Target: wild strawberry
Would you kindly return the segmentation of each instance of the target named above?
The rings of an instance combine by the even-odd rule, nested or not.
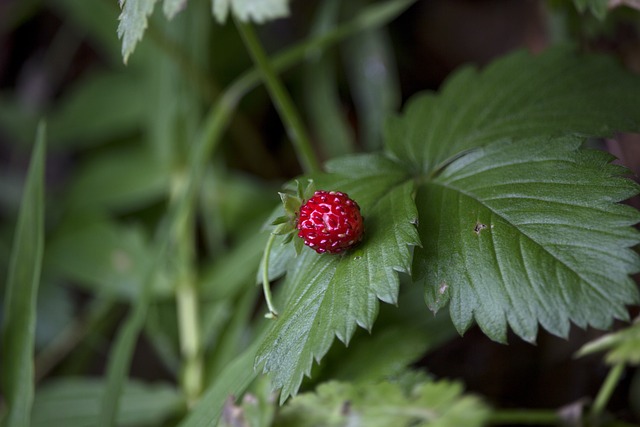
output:
[[[314,195],[301,206],[297,220],[296,227],[299,232],[298,236],[303,239],[305,244],[319,253],[327,252],[337,254],[352,247],[362,240],[364,230],[363,221],[358,204],[349,198],[347,194],[337,191],[320,191],[315,191]]]

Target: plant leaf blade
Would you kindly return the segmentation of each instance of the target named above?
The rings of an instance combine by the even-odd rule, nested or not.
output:
[[[4,425],[8,427],[30,425],[30,415],[34,394],[34,377],[33,358],[36,317],[36,301],[40,278],[44,245],[44,177],[46,144],[45,137],[45,125],[41,123],[38,128],[37,135],[19,213],[11,256],[6,288],[4,308],[5,312],[2,327],[2,384],[8,409]]]
[[[137,44],[142,38],[147,27],[149,17],[153,11],[155,4],[158,0],[120,0],[122,11],[119,17],[118,36],[122,41],[122,54],[125,65],[130,55],[132,54]]]
[[[610,58],[596,55],[582,55],[567,47],[551,48],[536,57],[521,51],[497,60],[480,72],[470,67],[463,68],[447,80],[437,96],[429,92],[411,98],[402,116],[392,117],[386,122],[385,135],[387,147],[392,155],[408,165],[417,173],[429,174],[463,152],[498,140],[567,134],[571,133],[589,136],[608,136],[617,131],[640,131],[640,106],[635,95],[640,89],[640,79],[624,70]]]
[[[215,17],[220,23],[224,23],[230,11],[241,21],[245,22],[252,21],[258,23],[263,23],[267,21],[285,17],[289,15],[289,0],[212,0],[212,10]]]
[[[378,311],[378,300],[396,304],[399,285],[398,272],[410,272],[411,247],[419,244],[415,225],[417,214],[413,201],[413,182],[406,179],[406,175],[394,168],[393,163],[381,156],[371,155],[343,159],[329,166],[329,170],[347,171],[348,175],[333,174],[314,178],[319,188],[333,189],[347,192],[361,206],[365,221],[365,237],[361,245],[341,256],[320,255],[306,248],[290,265],[285,283],[287,293],[283,311],[258,352],[255,366],[262,366],[263,370],[270,373],[274,388],[282,389],[281,401],[296,393],[304,375],[309,375],[313,360],[320,360],[329,349],[335,336],[347,344],[358,326],[370,330]]]
[[[449,301],[452,320],[460,332],[464,332],[474,319],[488,336],[497,341],[505,341],[507,324],[524,340],[535,341],[538,321],[547,330],[559,336],[567,336],[570,320],[580,326],[609,327],[613,318],[627,319],[628,314],[624,305],[638,300],[638,291],[629,276],[640,268],[639,256],[629,249],[640,241],[639,233],[630,227],[640,220],[640,214],[633,208],[615,203],[637,194],[637,185],[621,176],[623,168],[610,164],[611,158],[607,153],[580,149],[581,141],[574,137],[500,141],[472,152],[452,163],[438,176],[419,190],[417,200],[421,223],[419,229],[424,247],[415,249],[414,278],[424,286],[428,305],[435,311]]]

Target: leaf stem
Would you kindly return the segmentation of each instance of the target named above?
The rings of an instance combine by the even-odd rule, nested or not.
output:
[[[612,367],[607,376],[597,395],[593,405],[589,414],[593,417],[598,417],[602,414],[616,387],[624,371],[625,365],[624,363],[618,363]]]
[[[276,235],[271,232],[266,245],[265,250],[262,261],[262,274],[263,290],[265,298],[269,311],[269,313],[265,316],[269,318],[274,318],[278,316],[277,310],[276,310],[272,301],[272,296],[270,288],[269,277],[269,262],[270,254]]]
[[[241,35],[245,45],[262,76],[263,80],[285,126],[296,151],[299,160],[305,172],[316,172],[320,170],[319,162],[313,150],[310,139],[301,119],[300,115],[284,85],[279,79],[251,24],[236,20],[236,25]]]
[[[175,219],[172,238],[175,245],[177,262],[177,272],[175,290],[180,346],[181,353],[184,361],[181,383],[189,404],[194,404],[201,392],[202,388],[203,369],[199,317],[198,293],[195,282],[194,271],[194,229],[195,207],[194,198],[188,194],[192,191],[189,186],[202,181],[189,181],[184,172],[178,172],[174,177],[172,189],[172,202],[178,204],[185,203],[186,206]]]

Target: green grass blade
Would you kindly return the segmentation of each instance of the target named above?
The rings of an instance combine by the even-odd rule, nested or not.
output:
[[[108,427],[115,426],[119,409],[120,401],[138,336],[144,325],[146,315],[152,296],[152,285],[156,276],[153,272],[158,268],[160,255],[164,252],[161,246],[145,282],[143,290],[133,306],[132,311],[119,331],[109,359],[106,377],[106,389],[102,398],[98,427]]]
[[[45,124],[40,124],[37,131],[36,143],[32,156],[16,226],[5,293],[4,319],[2,327],[2,363],[0,368],[2,376],[2,387],[8,409],[4,427],[22,427],[30,425],[30,415],[34,394],[34,382],[33,353],[35,333],[37,295],[40,278],[44,244],[44,177],[46,144],[45,139]]]

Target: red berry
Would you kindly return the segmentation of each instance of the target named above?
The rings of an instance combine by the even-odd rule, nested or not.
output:
[[[350,198],[345,193],[334,191],[329,192],[320,190],[315,192],[313,196],[301,207],[298,217],[296,227],[299,231],[298,236],[303,239],[305,244],[319,253],[327,252],[336,254],[352,247],[362,240],[364,229],[363,221],[358,204]]]

